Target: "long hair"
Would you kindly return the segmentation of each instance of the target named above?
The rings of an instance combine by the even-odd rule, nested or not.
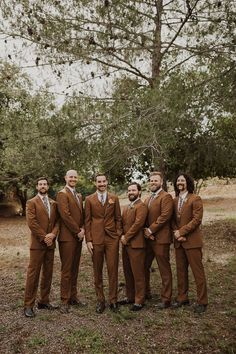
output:
[[[194,181],[192,177],[184,173],[179,173],[175,179],[174,184],[174,188],[176,196],[178,196],[180,192],[177,187],[177,181],[180,176],[183,176],[185,178],[187,186],[187,189],[189,193],[194,193]]]

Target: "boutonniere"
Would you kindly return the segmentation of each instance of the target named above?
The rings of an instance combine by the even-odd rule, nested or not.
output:
[[[114,204],[116,202],[114,200],[110,198],[108,201],[109,204]]]

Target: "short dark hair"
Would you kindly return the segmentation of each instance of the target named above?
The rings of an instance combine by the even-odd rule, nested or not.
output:
[[[48,185],[49,185],[49,181],[47,177],[43,176],[39,177],[38,177],[36,181],[36,185],[37,185],[39,181],[44,180],[46,180]]]
[[[98,173],[94,176],[96,177],[94,179],[96,183],[97,177],[104,176],[105,176],[106,180],[108,180],[108,179],[105,173]]]
[[[140,184],[136,182],[130,182],[128,186],[129,187],[133,185],[136,185],[139,192],[140,190],[141,192],[141,188],[142,189]]]
[[[176,196],[178,196],[180,192],[177,187],[177,181],[180,176],[183,176],[185,178],[187,186],[187,189],[189,193],[194,193],[194,182],[193,178],[189,175],[185,173],[179,173],[176,177],[174,183],[174,188]]]
[[[162,181],[163,179],[163,174],[161,172],[157,171],[152,171],[149,176],[149,179],[153,176],[157,175],[161,177]]]

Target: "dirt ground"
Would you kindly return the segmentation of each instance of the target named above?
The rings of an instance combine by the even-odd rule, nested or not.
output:
[[[232,354],[236,352],[235,327],[236,307],[235,275],[236,267],[235,257],[236,245],[236,185],[230,186],[212,186],[202,189],[201,193],[204,203],[204,233],[205,237],[204,258],[204,263],[207,275],[209,294],[209,304],[208,311],[201,316],[193,314],[192,305],[186,309],[174,310],[170,309],[160,312],[153,306],[159,301],[160,279],[156,263],[153,264],[153,273],[151,274],[153,298],[140,313],[131,313],[128,308],[123,307],[118,314],[111,313],[107,308],[103,315],[98,315],[94,312],[96,300],[94,291],[91,259],[84,247],[80,270],[79,285],[81,289],[81,298],[88,303],[88,307],[81,309],[73,308],[70,314],[61,315],[58,310],[50,313],[45,310],[36,310],[36,318],[28,319],[23,316],[23,301],[25,281],[29,255],[28,246],[29,233],[24,217],[8,218],[0,218],[0,274],[1,278],[0,289],[0,354],[17,353],[46,353],[50,354],[69,353],[155,353],[159,354],[184,353],[227,353]],[[60,269],[60,261],[57,249],[55,259],[55,267],[51,297],[53,303],[59,303]],[[120,284],[119,291],[121,299],[124,295],[124,280],[120,261]],[[190,271],[191,284],[190,289],[190,298],[193,305],[195,298],[195,289],[192,276]],[[174,283],[174,298],[176,293],[174,253],[172,248],[171,255]],[[107,280],[105,272],[105,288],[107,292]]]

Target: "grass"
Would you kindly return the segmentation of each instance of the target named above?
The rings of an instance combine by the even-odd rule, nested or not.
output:
[[[112,318],[114,322],[121,323],[126,323],[126,321],[133,320],[135,319],[136,315],[136,314],[130,311],[129,308],[130,307],[122,307],[124,308],[120,308],[120,311],[116,313],[112,313]]]
[[[73,331],[69,334],[65,336],[65,341],[68,346],[69,346],[70,350],[76,350],[76,352],[84,351],[85,349],[88,353],[99,354],[103,354],[104,340],[100,333],[96,331],[96,332],[91,331],[91,329],[84,327],[81,328]]]
[[[0,328],[1,352],[5,354],[20,353],[28,354],[35,353],[58,354],[105,354],[109,353],[130,354],[136,353],[149,354],[235,354],[235,319],[236,315],[235,302],[236,295],[235,284],[236,262],[234,258],[236,229],[236,220],[227,220],[206,224],[203,229],[205,237],[205,249],[208,253],[203,260],[208,280],[209,300],[209,306],[207,312],[200,316],[193,313],[193,305],[175,310],[169,309],[159,312],[154,306],[160,299],[161,280],[156,263],[153,264],[154,270],[151,275],[151,283],[153,299],[147,302],[143,310],[137,313],[130,312],[129,306],[122,306],[119,313],[114,313],[106,309],[102,315],[96,315],[95,310],[96,298],[94,288],[91,260],[88,254],[84,253],[80,269],[79,282],[82,298],[88,303],[88,307],[79,309],[73,308],[69,315],[61,315],[59,311],[49,312],[37,310],[35,319],[26,319],[23,315],[23,293],[19,289],[27,268],[27,259],[22,265],[18,264],[17,274],[14,267],[9,267],[9,272],[2,276],[2,285],[0,289],[0,295],[3,305],[0,309],[0,315],[1,323]],[[52,302],[59,302],[60,272],[60,262],[56,260],[53,283]],[[196,298],[196,292],[194,280],[190,270],[190,300],[192,305]],[[174,254],[172,249],[171,256],[174,284],[173,299],[176,295],[176,280]],[[119,264],[120,284],[124,281],[121,263]],[[119,299],[123,298],[125,289],[120,285]],[[104,284],[106,296],[108,295],[107,278],[105,275]],[[13,257],[12,262],[16,261]]]
[[[44,337],[40,336],[34,336],[29,339],[28,340],[28,346],[33,349],[34,349],[38,347],[42,347],[48,344],[48,340]]]

